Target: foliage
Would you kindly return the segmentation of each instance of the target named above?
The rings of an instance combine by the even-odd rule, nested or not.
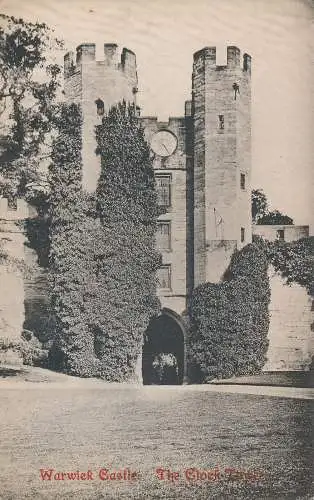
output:
[[[293,219],[288,216],[283,214],[277,210],[275,210],[267,213],[261,217],[257,220],[257,224],[261,225],[265,224],[266,225],[293,225]]]
[[[277,210],[269,211],[267,198],[265,194],[262,189],[252,190],[251,198],[251,202],[252,220],[254,224],[277,225],[275,224],[293,225],[293,220],[288,216],[283,214]]]
[[[21,338],[16,339],[8,338],[1,337],[0,342],[0,353],[18,353],[22,360],[24,365],[38,366],[45,367],[46,365],[48,354],[47,350],[43,349],[42,345],[38,339],[34,336],[32,332],[27,330],[23,330]]]
[[[251,199],[252,219],[253,223],[257,223],[258,219],[263,216],[267,213],[268,205],[267,199],[265,194],[262,189],[255,189],[257,190],[252,190]]]
[[[75,104],[69,106],[65,105],[60,107],[59,118],[59,134],[53,143],[52,152],[52,163],[50,167],[49,178],[51,187],[49,216],[50,220],[50,233],[49,278],[51,293],[51,307],[55,317],[55,340],[51,351],[50,362],[53,367],[71,372],[71,356],[78,348],[76,341],[76,335],[83,336],[81,343],[84,343],[85,324],[84,283],[88,284],[88,255],[84,251],[87,235],[85,228],[84,198],[81,188],[81,113]]]
[[[152,316],[158,312],[159,304],[156,295],[155,273],[160,261],[154,249],[154,237],[158,212],[153,171],[149,155],[149,150],[135,114],[135,110],[124,103],[112,109],[98,128],[97,137],[102,166],[97,191],[97,200],[82,191],[81,150],[81,115],[76,105],[62,107],[60,114],[60,134],[53,146],[53,163],[50,170],[51,193],[50,226],[50,279],[52,294],[52,306],[55,315],[56,335],[49,360],[54,367],[79,376],[99,376],[111,381],[129,380],[134,374],[136,362],[142,347],[143,334]]]
[[[177,360],[175,356],[171,353],[165,353],[161,352],[155,357],[152,363],[152,384],[165,385],[178,384],[178,369]]]
[[[312,296],[314,296],[314,236],[307,238],[303,238],[296,241],[288,242],[277,241],[273,242],[268,242],[268,257],[269,261],[274,267],[276,271],[280,272],[283,278],[285,278],[288,284],[297,283],[307,289],[308,293]]]
[[[93,327],[97,335],[99,357],[102,362],[102,375],[107,378],[128,379],[134,373],[136,362],[142,348],[142,339],[149,322],[159,311],[160,306],[156,294],[156,271],[160,264],[160,257],[155,248],[155,235],[157,219],[159,213],[154,176],[149,149],[138,121],[135,107],[124,102],[112,108],[97,131],[98,148],[101,155],[101,172],[97,189],[97,203],[102,231],[102,241],[97,258],[97,271],[100,295],[95,304],[95,320]]]
[[[268,263],[264,252],[256,244],[250,244],[234,254],[229,267],[222,283],[217,284],[207,283],[201,285],[194,290],[190,305],[190,317],[191,323],[188,344],[190,377],[192,382],[208,382],[215,378],[227,378],[232,376],[258,373],[265,363],[268,344],[267,338],[269,323],[268,305],[270,298],[270,290],[267,269]]]
[[[0,131],[0,159],[1,163],[0,178],[0,194],[10,199],[16,196],[24,196],[26,192],[26,186],[32,182],[39,182],[42,178],[40,167],[41,155],[48,156],[45,142],[52,130],[53,124],[54,101],[60,85],[60,68],[49,55],[50,49],[61,47],[61,42],[54,37],[52,31],[43,23],[37,23],[26,22],[21,19],[1,15],[0,40],[0,113],[3,125]]]
[[[47,349],[43,349],[43,347],[39,340],[34,336],[32,332],[27,330],[24,330],[20,341],[18,346],[18,350],[22,357],[24,365],[37,366],[46,367],[47,365],[48,353]]]

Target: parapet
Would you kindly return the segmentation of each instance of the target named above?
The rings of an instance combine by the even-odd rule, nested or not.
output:
[[[103,59],[100,61],[96,61],[96,43],[85,43],[78,46],[76,50],[76,58],[73,52],[68,52],[64,57],[64,73],[65,77],[69,77],[77,69],[84,64],[94,62],[99,65],[111,67],[122,71],[137,80],[136,61],[136,56],[133,51],[132,51],[124,47],[120,57],[117,43],[106,43],[103,47]]]
[[[287,242],[296,241],[300,239],[309,237],[309,225],[266,225],[268,224],[263,225],[253,224],[252,229],[253,235],[262,237],[270,241],[274,241],[278,239],[281,239]]]
[[[243,62],[241,65],[241,52],[239,48],[235,46],[227,46],[227,66],[218,66],[216,62],[216,47],[206,47],[196,52],[193,57],[194,61],[194,64],[196,64],[200,61],[206,61],[207,65],[217,70],[226,69],[233,69],[239,67],[245,72],[251,75],[251,56],[246,53],[243,56]]]
[[[93,43],[85,43],[87,44],[82,44],[77,47],[76,52],[76,63],[78,64],[82,64],[82,63],[91,61],[95,60],[96,56],[96,45]]]
[[[30,214],[29,209],[27,202],[23,199],[17,199],[16,202],[15,208],[10,208],[9,206],[8,199],[4,198],[0,198],[0,219],[8,221],[15,221],[22,220],[28,218]]]
[[[185,118],[181,116],[182,117],[169,117],[168,122],[162,121],[158,121],[158,117],[154,116],[141,116],[140,119],[142,124],[144,128],[150,126],[156,129],[156,130],[170,129],[176,126],[184,126],[185,120]]]

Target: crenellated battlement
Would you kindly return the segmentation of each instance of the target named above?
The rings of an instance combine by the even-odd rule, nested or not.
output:
[[[162,121],[158,121],[158,117],[154,116],[142,116],[140,117],[141,123],[142,123],[144,128],[149,126],[153,127],[157,130],[170,129],[176,126],[180,126],[184,125],[184,117],[169,117],[168,121],[166,122]]]
[[[107,43],[103,45],[103,59],[99,60],[96,60],[96,43],[86,43],[79,45],[76,49],[76,54],[72,51],[67,53],[64,57],[64,75],[66,79],[76,72],[81,70],[82,65],[93,63],[99,66],[106,66],[123,72],[132,77],[137,78],[136,63],[136,56],[134,52],[126,48],[123,48],[121,54],[116,43]]]
[[[239,48],[235,46],[227,46],[227,65],[222,66],[217,64],[216,59],[216,47],[206,47],[196,52],[193,57],[194,61],[194,66],[201,62],[206,61],[207,66],[218,71],[232,69],[241,68],[245,72],[247,72],[250,76],[251,72],[251,57],[248,53],[243,54],[242,61],[241,60],[241,52]]]
[[[0,198],[0,220],[11,221],[16,221],[25,219],[29,217],[30,213],[29,206],[27,202],[23,199],[17,199],[15,208],[10,208],[9,204],[8,199],[4,198]]]

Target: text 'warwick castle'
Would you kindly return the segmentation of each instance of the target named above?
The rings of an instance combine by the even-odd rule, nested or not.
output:
[[[308,226],[252,226],[251,210],[251,57],[247,54],[241,55],[238,47],[227,47],[227,65],[216,65],[216,47],[207,47],[194,54],[192,78],[192,100],[185,103],[185,114],[181,117],[170,117],[168,122],[158,122],[157,117],[140,117],[147,141],[151,147],[159,201],[167,210],[158,220],[157,244],[162,256],[162,265],[159,271],[159,295],[164,312],[180,323],[180,316],[186,308],[187,297],[193,288],[204,282],[219,282],[229,263],[232,253],[252,241],[252,232],[273,240],[278,231],[285,231],[285,241],[292,241],[308,235]],[[116,44],[105,44],[103,60],[96,61],[96,44],[82,44],[73,52],[66,54],[64,61],[64,89],[66,101],[80,104],[83,117],[82,134],[83,188],[90,192],[95,190],[100,170],[100,159],[96,155],[95,127],[101,122],[102,116],[113,105],[123,100],[136,104],[138,83],[135,53],[124,48],[121,54]],[[270,332],[270,345],[265,370],[307,370],[310,360],[310,348],[311,302],[305,290],[297,285],[288,288],[274,272],[271,277]],[[10,214],[3,206],[0,219],[10,219]]]

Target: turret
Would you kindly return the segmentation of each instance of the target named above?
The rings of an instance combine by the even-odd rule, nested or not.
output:
[[[117,43],[104,43],[102,60],[96,60],[96,45],[92,43],[85,43],[78,46],[76,50],[76,59],[71,51],[64,56],[64,80],[65,97],[68,102],[74,102],[80,105],[83,117],[82,136],[83,188],[90,192],[95,190],[100,171],[100,159],[96,155],[95,126],[99,124],[104,114],[114,105],[123,100],[136,104],[136,96],[138,89],[138,85],[136,65],[136,55],[130,50],[124,47],[121,54]]]
[[[222,66],[216,65],[216,47],[206,47],[194,54],[192,106],[194,130],[194,251],[195,285],[208,281],[220,281],[235,248],[240,248],[251,241],[251,203],[250,199],[251,165],[251,87],[250,83],[251,59],[248,53],[244,55],[242,65],[240,49],[230,45],[227,49],[227,64]]]

